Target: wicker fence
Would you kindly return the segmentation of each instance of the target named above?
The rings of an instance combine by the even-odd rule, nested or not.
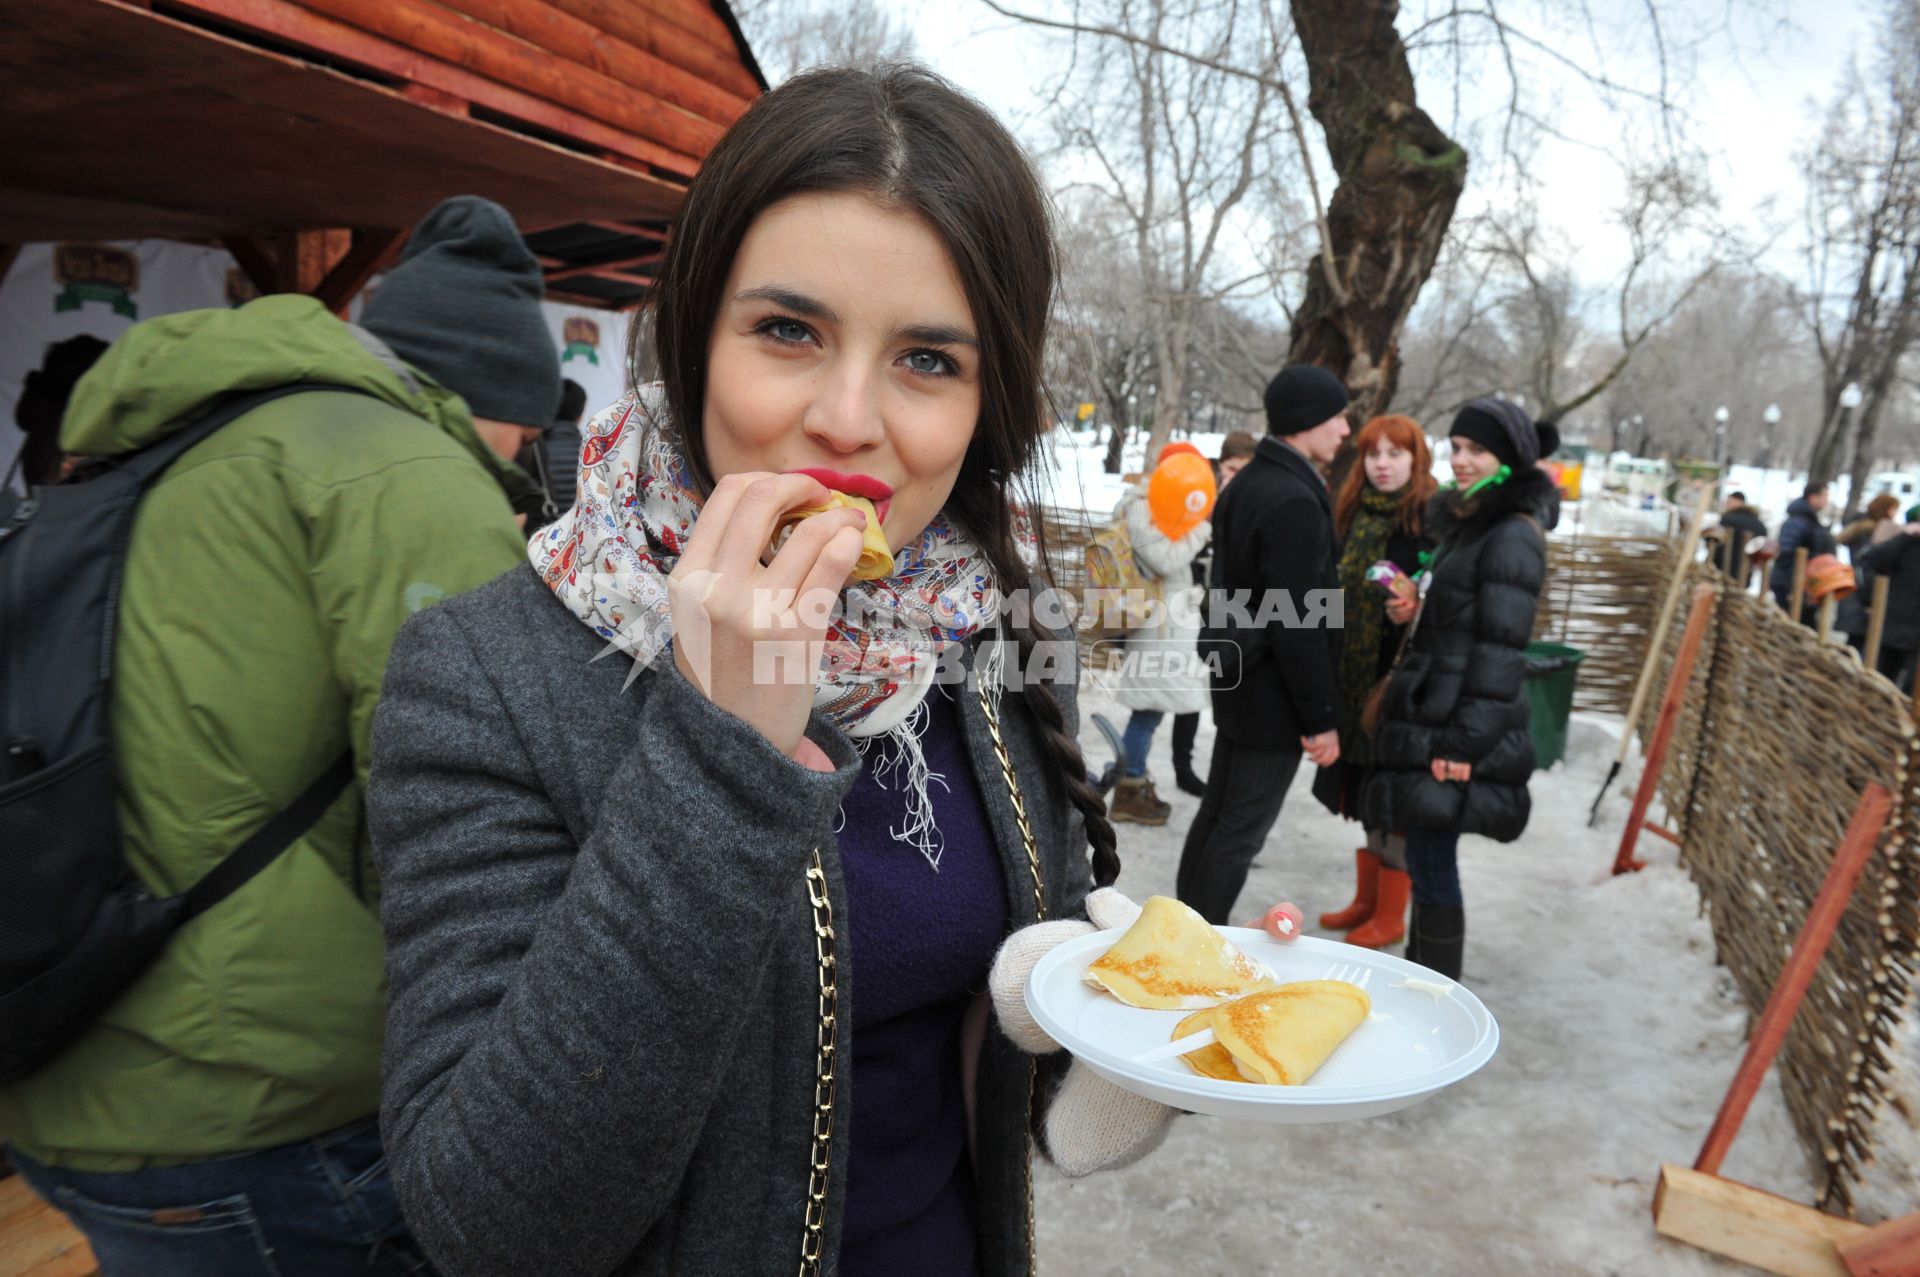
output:
[[[1625,714],[1672,569],[1675,544],[1664,537],[1550,538],[1546,584],[1535,617],[1535,638],[1575,647],[1586,653],[1575,686],[1574,708]]]
[[[1920,928],[1920,867],[1911,843],[1920,783],[1914,726],[1907,699],[1887,680],[1863,670],[1848,650],[1824,645],[1762,597],[1722,590],[1698,659],[1659,783],[1669,822],[1681,836],[1682,861],[1700,889],[1721,959],[1756,1016],[1764,1005],[1817,893],[1862,790],[1876,780],[1896,795],[1893,814],[1777,1058],[1786,1104],[1802,1143],[1824,1171],[1823,1207],[1850,1212],[1853,1191],[1870,1159],[1873,1124],[1889,1064],[1888,1047],[1906,1002]],[[1654,689],[1663,691],[1685,621],[1677,616],[1665,640]],[[1660,698],[1651,695],[1637,727],[1644,743],[1651,735]],[[1696,563],[1688,584],[1724,579]]]

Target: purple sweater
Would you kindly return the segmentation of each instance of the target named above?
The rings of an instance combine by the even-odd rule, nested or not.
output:
[[[966,753],[950,689],[936,686],[929,694],[930,718],[921,742],[928,766],[945,784],[928,784],[936,822],[945,843],[937,874],[918,851],[890,836],[905,817],[904,767],[891,772],[885,788],[871,776],[885,743],[873,743],[867,765],[845,798],[838,842],[846,886],[851,969],[853,1048],[848,1182],[839,1270],[843,1277],[882,1277],[911,1271],[918,1277],[974,1277],[976,1232],[959,1057],[962,1016],[973,995],[983,990],[991,956],[1009,926],[1005,879],[987,829],[983,801]]]

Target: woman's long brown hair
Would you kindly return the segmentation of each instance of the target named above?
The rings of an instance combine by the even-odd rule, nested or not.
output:
[[[1038,577],[1015,547],[1015,504],[1034,512],[1033,533],[1044,537],[1031,475],[1047,417],[1041,383],[1044,346],[1058,268],[1046,200],[1026,156],[990,111],[919,66],[893,65],[873,69],[827,69],[796,77],[758,99],[708,154],[688,192],[654,287],[653,343],[666,396],[695,480],[706,491],[713,482],[702,439],[706,360],[713,324],[737,249],[758,214],[782,200],[809,192],[857,192],[923,218],[943,241],[961,278],[980,340],[982,408],[946,511],[949,518],[982,549],[1009,598],[1050,580],[1043,540]],[[1088,781],[1085,760],[1048,685],[1036,678],[1017,680],[1064,794],[1085,819],[1096,883],[1107,885],[1118,875],[1117,841],[1103,800]],[[1037,632],[1019,607],[1008,615],[1023,667],[1041,640],[1071,642],[1071,633]],[[630,335],[629,365],[637,374],[646,339],[636,324]]]
[[[1334,500],[1334,522],[1337,535],[1344,539],[1352,523],[1363,489],[1368,483],[1365,473],[1364,459],[1383,438],[1411,452],[1413,460],[1409,481],[1403,490],[1400,503],[1400,527],[1412,536],[1420,536],[1424,509],[1439,485],[1431,474],[1432,458],[1430,447],[1422,429],[1411,417],[1391,414],[1372,418],[1362,428],[1353,443],[1355,461],[1347,469]]]

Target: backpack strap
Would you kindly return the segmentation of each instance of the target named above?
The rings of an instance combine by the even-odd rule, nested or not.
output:
[[[176,899],[180,907],[173,924],[179,927],[214,906],[255,876],[310,829],[352,783],[356,772],[350,748],[334,760],[308,787]],[[174,434],[126,457],[117,467],[143,488],[152,482],[186,452],[238,418],[277,399],[308,392],[326,392],[359,395],[370,393],[350,386],[318,382],[297,382],[256,392],[241,392],[228,396],[196,421]],[[110,614],[108,623],[111,627],[117,619]]]
[[[365,395],[370,393],[354,387],[318,382],[298,382],[254,392],[240,392],[226,397],[195,421],[171,435],[126,456],[115,466],[143,487],[155,479],[183,454],[234,420],[269,402],[299,393],[320,392]]]
[[[180,909],[174,924],[179,927],[218,903],[255,876],[310,829],[355,779],[353,752],[344,752],[303,791],[179,897]]]

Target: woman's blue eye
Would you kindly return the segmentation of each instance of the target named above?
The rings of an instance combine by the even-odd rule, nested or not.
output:
[[[802,323],[788,319],[775,318],[767,321],[761,327],[762,331],[766,332],[779,341],[797,344],[806,342],[811,336],[810,330]]]
[[[927,349],[911,351],[906,357],[907,365],[912,371],[926,375],[948,375],[956,370],[953,360],[940,352]]]

